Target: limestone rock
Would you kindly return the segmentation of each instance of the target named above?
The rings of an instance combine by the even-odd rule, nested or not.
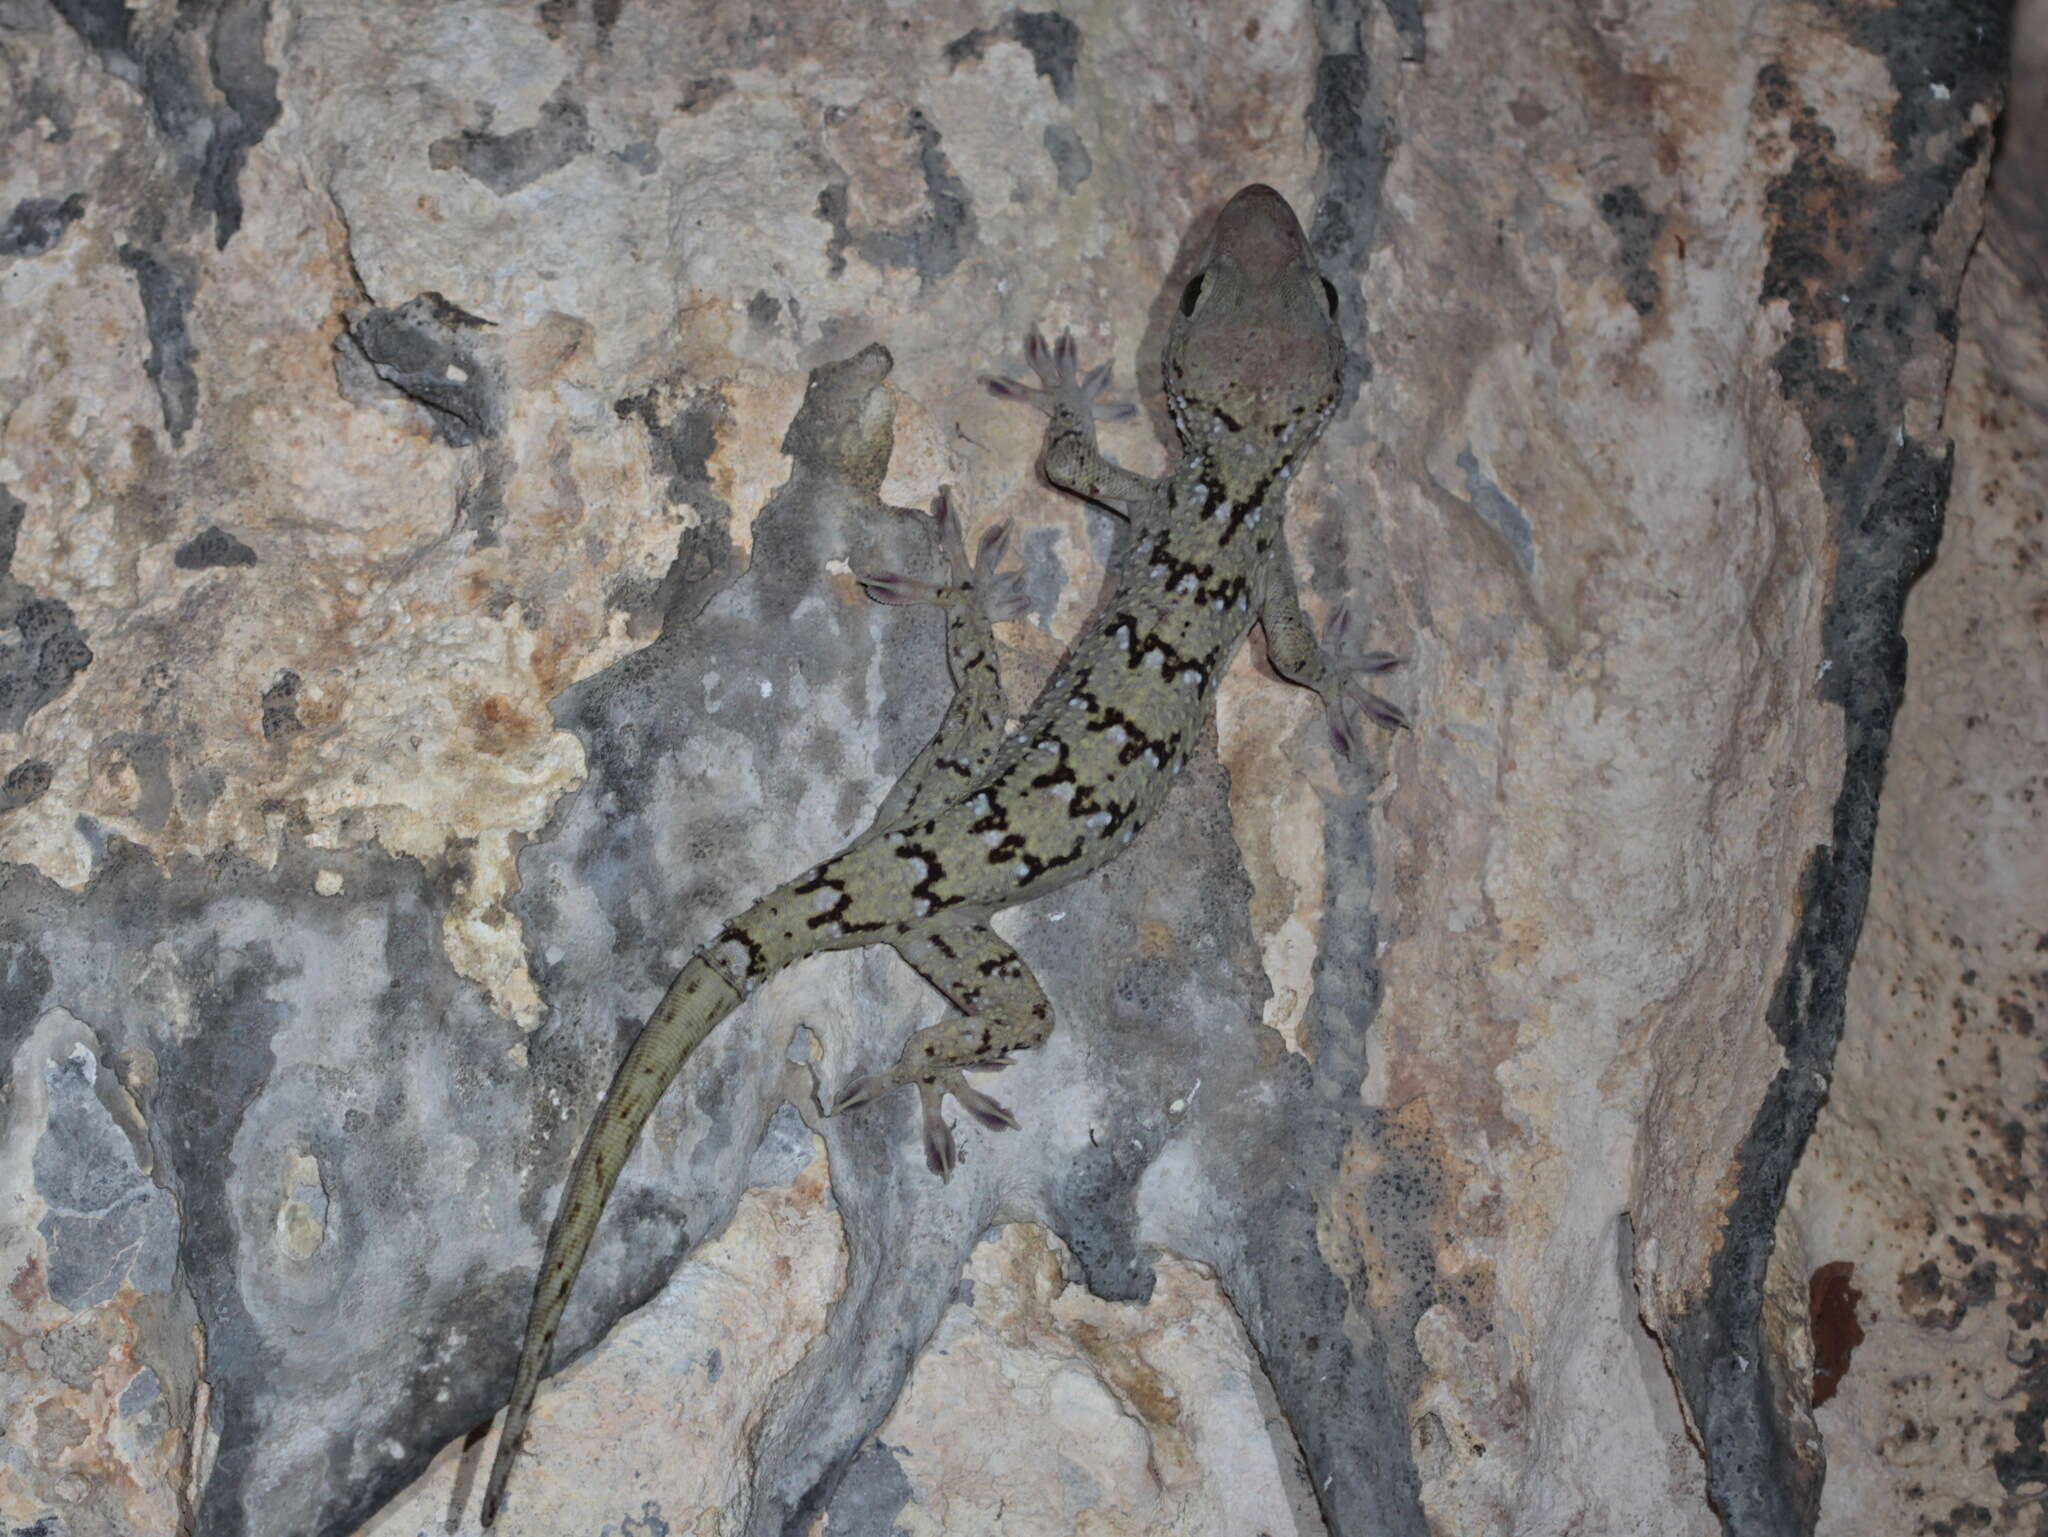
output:
[[[2024,1499],[2040,1483],[2037,1115],[2026,844],[2040,743],[2028,490],[2042,410],[2011,340],[1968,342],[1949,400],[1958,318],[2039,314],[2038,219],[1957,298],[1980,215],[2006,56],[2003,6],[1140,5],[1065,11],[351,0],[0,1],[0,1331],[0,1524],[46,1533],[395,1534],[466,1521],[562,1173],[619,1054],[677,965],[746,902],[854,834],[936,724],[948,693],[936,616],[865,603],[852,572],[933,559],[920,509],[949,481],[971,527],[1013,518],[1032,613],[999,636],[1020,707],[1089,612],[1115,530],[1035,475],[1036,421],[982,391],[1033,323],[1071,327],[1149,409],[1105,440],[1136,469],[1166,462],[1157,356],[1204,220],[1242,183],[1272,182],[1300,209],[1338,295],[1352,363],[1346,409],[1293,490],[1288,538],[1315,617],[1345,603],[1410,666],[1391,683],[1417,729],[1334,762],[1315,706],[1247,649],[1169,811],[1105,874],[998,920],[1048,986],[1061,1028],[1002,1079],[1023,1135],[964,1130],[961,1174],[929,1178],[903,1101],[825,1119],[815,1095],[885,1060],[940,1004],[892,955],[822,958],[779,979],[712,1040],[657,1113],[600,1230],[501,1530],[742,1531],[1785,1534],[1974,1519],[1899,1483],[1923,1432],[1970,1449],[1956,1507]],[[1940,843],[2002,796],[1960,856]]]

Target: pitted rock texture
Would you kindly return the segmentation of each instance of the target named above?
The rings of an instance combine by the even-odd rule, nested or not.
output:
[[[0,0],[0,1336],[0,1530],[226,1536],[474,1530],[475,1480],[567,1159],[621,1051],[677,965],[738,908],[859,830],[948,697],[937,617],[864,602],[856,569],[936,570],[921,507],[951,481],[970,530],[1014,519],[1031,616],[999,628],[1012,702],[1024,704],[1089,611],[1116,528],[1037,477],[1037,420],[983,392],[1033,323],[1069,326],[1148,409],[1105,439],[1135,469],[1166,462],[1158,347],[1207,217],[1250,180],[1292,199],[1337,290],[1350,355],[1346,409],[1294,487],[1288,535],[1311,613],[1351,604],[1417,729],[1335,762],[1315,704],[1247,650],[1168,812],[1104,875],[997,920],[1047,986],[1061,1027],[1000,1080],[1023,1134],[968,1129],[950,1186],[925,1173],[906,1100],[825,1119],[815,1096],[886,1062],[940,1001],[886,953],[818,959],[774,982],[712,1040],[658,1112],[598,1234],[500,1531],[1363,1533],[2025,1530],[2041,1466],[2027,1243],[2037,1184],[2026,938],[1968,872],[2025,868],[2026,696],[2029,385],[1995,340],[1966,341],[1972,315],[2039,312],[2037,240],[1960,286],[1980,217],[2007,46],[1999,4],[1198,6],[1173,0],[1091,10],[299,0]],[[1916,886],[1909,861],[1990,795],[2008,809],[1955,872]],[[1973,1461],[1937,1498],[1901,1485],[1916,1436],[1937,1429]],[[1942,1152],[1908,1178],[1855,1180],[1931,1116]],[[1926,1354],[2016,1407],[1959,1413]]]

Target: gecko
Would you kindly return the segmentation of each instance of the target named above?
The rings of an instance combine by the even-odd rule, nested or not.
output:
[[[1275,672],[1321,696],[1333,744],[1347,758],[1358,750],[1354,714],[1398,730],[1407,717],[1358,680],[1400,664],[1393,654],[1344,650],[1349,610],[1338,609],[1320,642],[1302,612],[1281,524],[1289,480],[1338,407],[1344,358],[1335,286],[1322,274],[1291,206],[1269,186],[1248,185],[1225,204],[1170,322],[1163,358],[1166,402],[1182,448],[1172,472],[1155,480],[1119,466],[1099,451],[1095,422],[1136,409],[1107,402],[1108,364],[1081,374],[1070,332],[1051,345],[1034,328],[1025,349],[1040,386],[989,377],[992,394],[1032,404],[1049,416],[1041,457],[1048,480],[1124,521],[1107,596],[1013,731],[1008,729],[991,623],[1024,614],[1022,579],[1000,572],[1009,526],[991,528],[969,559],[957,515],[943,490],[930,509],[951,579],[937,583],[881,571],[857,578],[871,600],[942,608],[955,695],[937,733],[884,800],[870,827],[840,851],[760,899],[681,969],[622,1061],[577,1154],[544,1250],[512,1391],[480,1510],[484,1527],[494,1523],[579,1266],[622,1166],[663,1092],[708,1033],[779,971],[820,952],[889,944],[958,1011],[912,1034],[893,1067],[845,1083],[827,1112],[840,1115],[907,1087],[919,1095],[925,1162],[943,1180],[956,1169],[957,1145],[942,1109],[947,1097],[988,1130],[1014,1129],[1016,1117],[964,1075],[999,1069],[1050,1034],[1053,1008],[1024,958],[989,926],[991,915],[1091,874],[1123,850],[1159,809],[1194,748],[1226,668],[1256,622]]]

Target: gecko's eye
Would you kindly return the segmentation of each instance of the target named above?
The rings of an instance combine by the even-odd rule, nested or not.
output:
[[[1325,277],[1319,278],[1329,314],[1333,319],[1338,312],[1339,298],[1338,293],[1333,283]]]
[[[1180,301],[1180,313],[1185,317],[1191,317],[1198,306],[1208,281],[1208,273],[1203,273],[1198,275],[1187,284]]]

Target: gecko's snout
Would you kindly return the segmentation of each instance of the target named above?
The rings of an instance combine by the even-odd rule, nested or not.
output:
[[[1235,194],[1218,215],[1212,240],[1215,255],[1228,258],[1254,283],[1270,279],[1291,264],[1307,257],[1307,240],[1290,205],[1275,189],[1263,184],[1251,184]]]

